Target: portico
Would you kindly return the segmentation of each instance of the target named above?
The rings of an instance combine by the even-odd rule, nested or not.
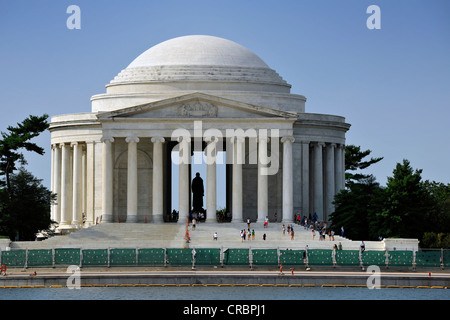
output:
[[[255,55],[243,47],[224,39],[204,36],[178,37],[174,46],[163,43],[150,49],[119,74],[107,87],[107,93],[92,97],[93,111],[89,113],[54,116],[49,127],[52,135],[52,189],[57,195],[57,201],[52,207],[52,219],[58,222],[60,228],[78,228],[104,222],[149,223],[163,223],[173,209],[179,211],[179,223],[186,223],[190,209],[190,166],[192,151],[203,151],[207,169],[205,194],[206,200],[206,222],[217,223],[217,151],[226,151],[227,189],[227,208],[234,222],[244,221],[248,217],[257,222],[263,222],[266,216],[279,222],[292,223],[295,214],[308,215],[316,214],[324,221],[333,210],[332,202],[335,194],[344,187],[344,155],[345,133],[350,126],[339,116],[304,113],[304,96],[290,94],[288,84]],[[211,52],[219,50],[238,57],[228,65],[224,65],[226,59],[207,56],[208,61],[196,62],[184,54],[201,45]],[[179,166],[178,181],[179,208],[171,208],[171,162]],[[182,56],[174,54],[181,42],[187,46]],[[192,60],[190,66],[184,59]],[[238,70],[235,63],[242,63]]]

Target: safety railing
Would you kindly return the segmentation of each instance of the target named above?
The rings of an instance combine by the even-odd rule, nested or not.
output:
[[[450,268],[450,250],[444,249],[422,249],[418,251],[399,250],[389,251],[372,251],[319,249],[311,249],[305,250],[293,249],[219,248],[120,248],[94,249],[72,248],[56,248],[54,249],[23,249],[2,251],[0,257],[0,264],[9,267],[53,267],[75,265],[83,267],[91,266],[95,267],[130,266],[198,266],[223,266],[227,265],[246,266],[329,266],[355,266],[366,267],[370,265],[376,265],[381,267],[430,268]]]

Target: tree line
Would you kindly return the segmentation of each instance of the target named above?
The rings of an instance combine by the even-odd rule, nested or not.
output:
[[[450,185],[433,181],[423,181],[421,176],[422,170],[413,168],[408,160],[404,159],[401,163],[397,163],[391,176],[387,178],[386,186],[381,186],[373,175],[362,173],[362,170],[382,160],[383,158],[372,158],[365,160],[370,155],[371,150],[362,151],[360,147],[352,145],[347,145],[345,151],[346,180],[345,189],[335,196],[335,211],[331,215],[332,229],[338,232],[343,225],[347,237],[351,239],[379,240],[383,238],[416,238],[420,240],[420,246],[426,248],[450,248]]]

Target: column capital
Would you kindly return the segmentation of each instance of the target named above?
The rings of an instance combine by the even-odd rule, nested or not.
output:
[[[325,142],[317,142],[316,146],[325,147],[326,143],[325,145]]]
[[[270,142],[270,138],[266,136],[258,136],[257,138],[257,142],[260,143],[268,143]]]
[[[135,142],[133,143],[137,143],[141,140],[138,137],[134,136],[130,136],[125,138],[126,143]]]
[[[335,143],[330,143],[330,145],[328,146],[335,148],[336,148],[337,144]]]
[[[152,136],[151,141],[153,143],[157,143],[155,142],[163,143],[165,142],[165,138],[159,136],[155,137],[157,136],[153,137]]]
[[[81,143],[77,141],[72,141],[74,142],[70,142],[70,146],[73,147],[73,146],[77,146]]]
[[[106,142],[111,143],[115,142],[114,141],[114,138],[112,137],[102,137],[101,140],[102,143],[108,143]]]
[[[284,137],[283,137],[280,139],[281,143],[289,142],[291,143],[295,142],[295,138],[292,136],[286,136]]]

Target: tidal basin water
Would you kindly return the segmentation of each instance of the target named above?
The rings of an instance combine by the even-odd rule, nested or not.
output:
[[[0,300],[192,300],[192,296],[197,300],[314,300],[450,300],[450,289],[395,288],[383,288],[377,289],[338,287],[212,287],[100,287],[89,288],[83,287],[79,289],[57,288],[12,288],[0,289]]]

